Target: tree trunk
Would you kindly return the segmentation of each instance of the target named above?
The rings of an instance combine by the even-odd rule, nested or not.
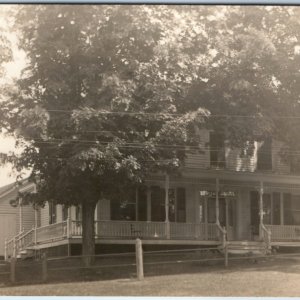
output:
[[[91,265],[94,261],[95,249],[95,237],[94,216],[96,205],[96,203],[92,203],[84,202],[82,204],[82,254],[84,257],[84,261],[86,265],[87,266]]]

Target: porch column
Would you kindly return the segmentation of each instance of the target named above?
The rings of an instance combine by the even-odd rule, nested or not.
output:
[[[166,172],[165,179],[165,215],[166,231],[166,235],[167,239],[170,239],[170,230],[169,213],[169,176]]]
[[[262,233],[262,228],[261,228],[263,224],[263,218],[264,214],[263,207],[263,194],[264,192],[263,183],[261,180],[260,184],[259,197],[260,195],[259,200],[259,238],[261,239],[263,238]]]
[[[150,223],[151,219],[151,190],[150,186],[147,186],[147,221],[149,221]]]
[[[216,192],[215,190],[216,194],[216,224],[220,224],[219,219],[219,178],[216,178]]]
[[[23,215],[22,202],[22,198],[19,198],[19,224],[20,222],[19,227],[19,232],[22,232],[23,228]]]

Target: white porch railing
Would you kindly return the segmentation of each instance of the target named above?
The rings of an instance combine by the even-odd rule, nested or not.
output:
[[[300,240],[300,226],[292,225],[265,225],[266,228],[271,231],[271,240],[276,241],[285,240],[289,240],[291,241],[296,240]]]
[[[210,224],[178,223],[171,222],[169,223],[164,222],[122,221],[110,221],[95,221],[95,235],[99,238],[105,238],[124,239],[140,237],[148,239],[184,239],[205,240],[218,241],[218,229],[215,223]],[[36,245],[49,242],[57,241],[68,238],[77,237],[82,238],[82,223],[79,221],[74,221],[68,220],[62,222],[31,229],[26,232],[22,232],[10,240],[5,243],[5,259],[12,257],[16,257],[20,252],[22,250],[30,246]]]
[[[138,237],[149,238],[166,239],[168,235],[167,223],[163,222],[123,221],[113,221],[95,221],[95,232],[97,237],[102,238],[127,238]],[[211,240],[217,240],[217,229],[215,224],[207,224],[181,223],[169,222],[170,234],[170,239],[188,239]],[[77,221],[72,221],[71,230],[71,236],[82,236],[82,229],[81,222]]]
[[[20,252],[28,247],[33,245],[34,241],[34,229],[32,229],[26,232],[23,231],[21,232],[13,238],[7,241],[5,241],[5,252],[4,256],[6,261],[9,257],[17,257],[17,256]]]
[[[36,242],[39,243],[47,242],[65,238],[67,235],[68,230],[67,229],[67,221],[62,221],[64,222],[57,223],[36,228]]]

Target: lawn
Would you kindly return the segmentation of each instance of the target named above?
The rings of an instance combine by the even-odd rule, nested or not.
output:
[[[226,270],[222,265],[208,266],[204,266],[193,264],[192,273],[186,273],[172,275],[148,276],[142,281],[137,281],[135,278],[127,279],[103,280],[99,281],[47,284],[15,286],[16,287],[4,287],[0,288],[0,295],[21,295],[26,296],[30,295],[41,296],[51,295],[68,296],[79,296],[83,295],[94,296],[266,296],[300,296],[300,259],[288,257],[290,258],[276,258],[259,261],[252,261],[232,262]],[[194,271],[198,266],[198,272]]]

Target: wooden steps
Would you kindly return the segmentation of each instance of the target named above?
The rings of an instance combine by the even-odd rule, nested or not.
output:
[[[228,253],[235,254],[253,254],[258,255],[265,254],[269,251],[267,251],[265,243],[261,241],[231,241],[229,242],[228,243]]]

